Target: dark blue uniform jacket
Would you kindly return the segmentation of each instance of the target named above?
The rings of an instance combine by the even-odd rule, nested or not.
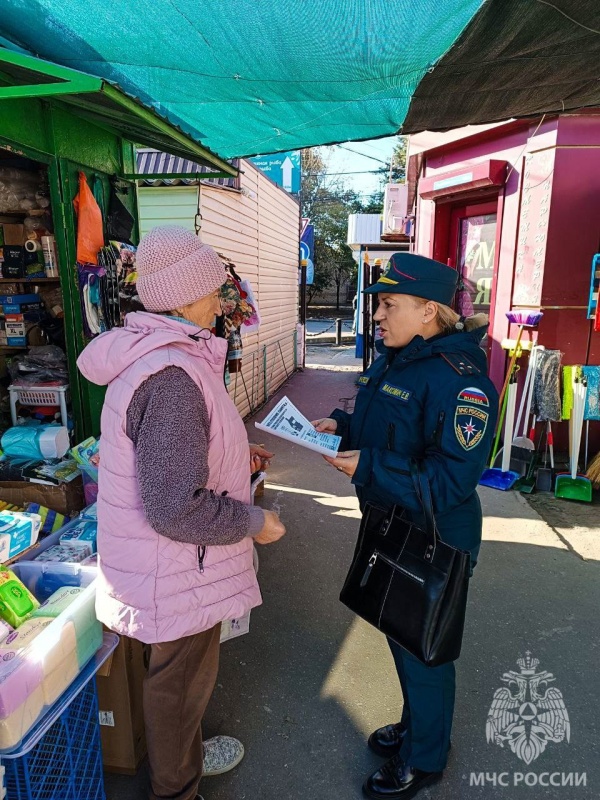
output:
[[[336,409],[332,415],[338,422],[338,434],[342,436],[341,450],[361,450],[359,462],[353,479],[361,507],[368,501],[386,509],[396,504],[406,508],[417,522],[422,521],[420,506],[410,474],[410,459],[416,459],[430,481],[438,530],[442,539],[461,549],[470,550],[475,561],[481,540],[482,515],[476,488],[490,451],[497,415],[498,395],[487,374],[485,353],[479,345],[486,329],[442,335],[429,340],[417,336],[403,349],[390,349],[379,343],[380,356],[359,380],[359,389],[353,414]]]

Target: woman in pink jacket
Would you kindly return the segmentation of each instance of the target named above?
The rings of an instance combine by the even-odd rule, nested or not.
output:
[[[144,713],[149,756],[152,800],[193,800],[202,774],[219,774],[233,768],[243,757],[243,746],[232,737],[217,737],[202,743],[201,721],[217,677],[221,621],[240,617],[262,602],[253,565],[253,543],[273,543],[286,532],[276,513],[251,506],[250,475],[253,456],[242,421],[223,384],[227,344],[210,333],[215,317],[221,313],[219,290],[227,276],[216,252],[183,228],[161,227],[149,232],[139,244],[137,290],[146,311],[128,315],[125,326],[100,336],[89,345],[79,359],[79,370],[93,383],[108,387],[103,411],[98,509],[99,582],[96,607],[99,619],[111,629],[149,645],[149,670],[144,685]]]

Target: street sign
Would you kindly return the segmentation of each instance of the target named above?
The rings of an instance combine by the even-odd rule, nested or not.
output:
[[[252,163],[266,175],[285,190],[293,194],[298,194],[300,190],[301,164],[300,151],[290,151],[282,153],[253,157],[248,160]]]
[[[309,224],[303,227],[300,245],[300,259],[307,261],[306,278],[306,284],[311,285],[314,280],[314,226]]]

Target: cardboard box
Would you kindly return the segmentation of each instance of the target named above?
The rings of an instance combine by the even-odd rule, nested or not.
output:
[[[27,333],[24,316],[21,314],[10,313],[5,315],[5,324],[8,346],[25,346],[27,343]]]
[[[84,496],[82,479],[78,476],[68,483],[59,485],[48,485],[22,481],[0,481],[0,499],[17,506],[24,507],[26,503],[36,503],[59,513],[72,516],[80,512],[86,506]]]
[[[143,681],[146,671],[144,656],[144,646],[140,641],[121,636],[119,644],[113,655],[107,676],[98,675],[96,679],[98,694],[102,746],[104,767],[106,771],[135,776],[147,752],[143,714]]]
[[[3,245],[24,245],[24,224],[13,224],[5,223],[2,225],[3,231]]]

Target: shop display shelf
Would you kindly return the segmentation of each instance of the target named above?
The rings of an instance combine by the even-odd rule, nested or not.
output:
[[[17,750],[1,756],[5,771],[6,798],[10,800],[105,800],[97,695],[94,676],[119,644],[119,636],[105,632],[101,649],[62,696],[24,739]]]
[[[37,278],[0,278],[0,284],[41,284],[60,283],[60,277],[53,278],[43,277],[39,277]]]

